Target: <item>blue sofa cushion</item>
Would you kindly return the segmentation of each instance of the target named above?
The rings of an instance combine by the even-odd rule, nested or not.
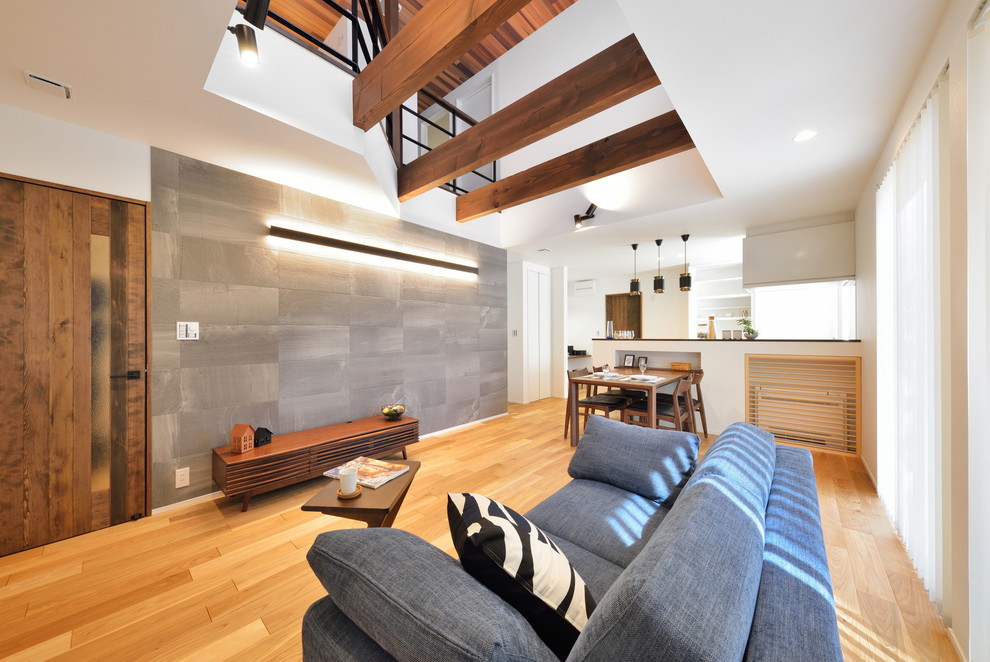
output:
[[[685,490],[658,532],[603,597],[571,652],[569,662],[649,659],[654,662],[682,662],[688,660],[741,660],[748,639],[758,589],[762,555],[763,528],[724,491],[711,484],[703,484],[691,491]]]
[[[566,657],[595,606],[595,601],[583,580],[557,545],[542,531],[528,520],[511,509],[497,502],[477,494],[448,494],[448,517],[453,543],[465,570],[519,611],[531,624],[550,649],[562,659]]]
[[[822,662],[841,662],[842,657],[821,523],[811,453],[804,449],[777,447],[777,466],[772,482],[766,514],[766,541],[763,553],[763,565],[753,624],[745,656],[746,661],[783,662],[794,660],[818,660]]]
[[[625,569],[643,548],[670,510],[666,507],[654,501],[612,485],[592,480],[575,479],[526,513],[527,518],[546,532],[576,543],[590,552]]]
[[[776,447],[773,435],[751,424],[739,422],[727,427],[706,452],[702,461],[684,488],[685,493],[694,483],[710,481],[720,478],[731,483],[754,511],[765,512],[776,461]]]
[[[723,433],[709,450],[657,531],[604,596],[575,645],[569,661],[597,660],[603,662],[642,658],[646,650],[650,660],[676,662],[687,660],[742,660],[753,622],[763,561],[766,496],[769,492],[775,461],[773,438],[750,426],[736,424]]]
[[[433,545],[405,531],[387,528],[335,530],[318,535],[307,556],[311,566],[341,614],[370,637],[379,647],[397,660],[476,660],[554,662],[558,659],[517,611],[465,572],[457,561]],[[311,644],[318,644],[315,633],[309,633]],[[366,659],[380,659],[376,652]],[[305,623],[315,624],[316,615]]]
[[[692,473],[698,456],[700,441],[697,435],[690,433],[633,426],[604,417],[589,417],[585,431],[568,467],[568,474],[574,478],[598,480],[660,502],[670,499]],[[664,505],[672,505],[672,500]]]
[[[395,658],[388,654],[371,638],[344,615],[329,596],[317,601],[310,606],[304,615],[302,633],[303,659],[307,662],[394,662]]]
[[[544,529],[548,535],[566,555],[571,564],[583,579],[596,602],[602,597],[625,569],[591,552],[577,544],[548,532]]]

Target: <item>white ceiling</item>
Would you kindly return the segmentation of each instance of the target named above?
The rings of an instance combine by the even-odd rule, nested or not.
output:
[[[810,218],[831,217],[854,210],[919,65],[950,2],[943,0],[839,0],[811,3],[782,0],[686,2],[658,2],[654,0],[615,0],[629,21],[662,82],[665,93],[691,133],[698,150],[688,153],[704,162],[722,196],[666,208],[664,195],[690,194],[684,182],[687,154],[614,176],[622,184],[613,188],[636,190],[635,198],[615,211],[600,210],[595,221],[602,229],[572,234],[572,217],[597,198],[589,185],[502,213],[507,226],[553,226],[553,233],[509,243],[514,254],[552,266],[569,266],[572,279],[627,273],[632,262],[630,243],[651,244],[653,239],[664,238],[664,266],[683,260],[679,235],[690,232],[689,258],[695,266],[741,261],[741,244],[726,238],[744,236],[749,228]],[[805,128],[816,130],[818,137],[800,144],[791,138]],[[704,180],[698,172],[690,180],[701,195]]]
[[[625,274],[631,262],[629,243],[638,242],[655,254],[654,239],[665,238],[664,265],[681,261],[680,233],[691,233],[690,258],[695,266],[741,260],[738,238],[758,226],[845,213],[853,210],[920,63],[950,0],[834,0],[809,3],[784,0],[677,2],[649,0],[583,0],[553,21],[566,25],[565,14],[618,4],[610,34],[632,26],[664,86],[618,112],[628,121],[602,116],[517,157],[518,168],[534,155],[560,153],[673,107],[678,110],[699,149],[540,200],[473,223],[501,223],[505,246],[518,258],[571,268],[572,279]],[[203,90],[236,1],[175,0],[167,3],[104,0],[94,3],[65,3],[52,0],[6,0],[0,30],[0,102],[246,172],[266,172],[272,178],[390,214],[397,208],[392,191],[383,190],[364,156]],[[73,84],[75,98],[68,102],[26,87],[22,72],[26,69]],[[586,209],[590,199],[601,206],[594,223],[599,229],[574,234],[572,216]],[[569,43],[586,45],[588,56],[597,51],[587,34],[572,34]],[[816,129],[818,137],[802,144],[790,140],[800,129]],[[552,49],[538,56],[543,63],[554,60]]]

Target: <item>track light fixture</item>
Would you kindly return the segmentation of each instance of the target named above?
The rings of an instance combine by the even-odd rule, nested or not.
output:
[[[691,291],[692,278],[691,275],[688,271],[687,248],[687,242],[689,238],[689,234],[683,234],[681,237],[684,243],[684,272],[680,274],[679,283],[679,287],[681,291]]]
[[[237,40],[240,57],[243,64],[250,66],[256,66],[260,63],[260,59],[255,35],[253,29],[248,25],[242,23],[235,26],[229,26],[227,29],[234,34]]]
[[[594,218],[597,207],[593,202],[587,210],[584,215],[576,214],[574,218],[575,229],[581,229],[585,222]]]
[[[270,0],[246,0],[244,12],[244,19],[259,30],[264,29],[269,7]]]
[[[657,274],[654,278],[654,293],[664,293],[665,289],[665,280],[661,272],[661,249],[662,239],[656,239],[655,242],[658,250],[657,267]]]
[[[630,282],[630,290],[629,292],[630,296],[638,296],[642,294],[640,290],[640,285],[637,272],[636,259],[636,252],[639,245],[635,243],[631,244],[634,254],[634,276]]]
[[[580,229],[584,226],[584,222],[594,218],[597,207],[596,205],[592,203],[583,215],[579,214],[574,215],[575,229]]]

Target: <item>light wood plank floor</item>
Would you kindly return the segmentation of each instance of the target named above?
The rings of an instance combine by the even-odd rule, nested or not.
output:
[[[303,558],[316,535],[325,530],[364,526],[352,521],[303,512],[298,507],[325,483],[321,479],[256,498],[250,511],[241,514],[239,499],[225,499],[186,507],[0,559],[0,660],[197,660],[297,660],[301,658],[300,625],[304,609],[324,593]],[[847,660],[929,661],[958,659],[858,460],[823,454],[815,457],[818,487],[844,652]],[[527,406],[511,406],[509,416],[422,441],[410,449],[410,457],[424,462],[395,524],[453,553],[446,525],[445,496],[448,491],[479,491],[524,512],[564,484],[571,449],[562,436],[563,400],[547,400]]]

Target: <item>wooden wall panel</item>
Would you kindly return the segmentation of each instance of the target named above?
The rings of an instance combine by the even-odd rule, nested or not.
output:
[[[25,459],[25,450],[22,429],[24,406],[24,323],[25,306],[24,241],[22,216],[24,204],[24,184],[0,178],[0,261],[3,267],[0,271],[0,363],[3,367],[4,380],[0,384],[0,411],[8,423],[3,446],[3,457],[0,461],[0,554],[25,547],[23,522],[25,517],[23,464]]]
[[[631,330],[635,332],[637,338],[642,338],[642,296],[631,296],[627,294],[612,294],[606,296],[606,320],[612,320],[614,331],[623,330]]]

